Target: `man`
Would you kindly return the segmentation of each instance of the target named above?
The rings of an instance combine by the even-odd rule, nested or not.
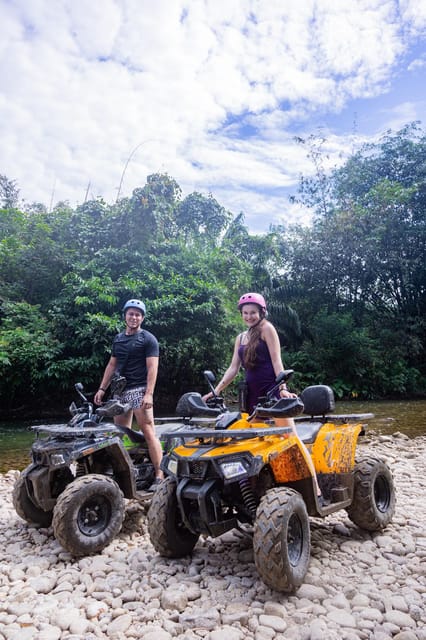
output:
[[[157,377],[159,360],[159,343],[153,334],[141,328],[146,312],[145,304],[137,299],[131,299],[126,302],[123,308],[123,315],[126,326],[125,330],[117,335],[113,341],[111,357],[105,369],[101,383],[93,401],[100,406],[102,402],[106,391],[115,373],[125,377],[127,382],[125,389],[120,398],[121,402],[131,404],[131,410],[114,418],[116,424],[131,428],[133,415],[146,440],[156,477],[149,490],[153,491],[163,478],[163,474],[160,468],[162,453],[161,445],[155,433],[153,403],[153,395]]]

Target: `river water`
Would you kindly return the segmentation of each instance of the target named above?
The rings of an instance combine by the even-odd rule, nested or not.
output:
[[[344,402],[337,402],[335,413],[372,413],[376,416],[368,422],[368,429],[369,433],[386,434],[391,434],[395,432],[402,432],[411,438],[426,434],[426,400],[410,400],[412,401]],[[37,424],[37,421],[27,422],[0,422],[0,473],[4,473],[11,469],[17,469],[21,470],[29,464],[30,460],[29,452],[34,438],[34,433],[28,430],[29,425]]]

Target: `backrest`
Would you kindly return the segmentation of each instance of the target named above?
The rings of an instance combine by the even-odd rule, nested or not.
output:
[[[304,405],[304,414],[312,416],[323,416],[335,410],[335,403],[333,390],[328,385],[313,385],[304,389],[300,395],[300,397]]]

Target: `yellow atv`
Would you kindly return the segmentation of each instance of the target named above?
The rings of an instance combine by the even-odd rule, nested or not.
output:
[[[253,536],[254,559],[258,573],[267,586],[279,591],[291,592],[301,585],[307,572],[310,558],[310,533],[309,516],[323,517],[344,508],[353,522],[361,528],[371,531],[381,530],[391,521],[395,507],[395,493],[391,471],[384,461],[373,455],[355,460],[357,438],[366,431],[364,423],[373,414],[329,415],[334,409],[334,397],[330,387],[323,385],[307,387],[298,398],[273,399],[275,389],[294,372],[288,369],[277,377],[277,384],[257,406],[252,415],[227,411],[221,398],[214,396],[213,403],[216,407],[206,406],[199,393],[187,393],[179,401],[177,409],[188,422],[188,428],[178,431],[185,442],[164,456],[162,464],[166,479],[155,491],[148,514],[148,528],[151,541],[157,552],[166,557],[181,557],[191,553],[200,535],[217,537],[232,529],[239,529]],[[308,463],[306,448],[312,457],[322,495],[318,497]],[[295,418],[297,437],[291,427],[275,426],[275,419]],[[214,375],[210,372],[204,373],[213,391]],[[196,416],[201,422],[193,425]]]

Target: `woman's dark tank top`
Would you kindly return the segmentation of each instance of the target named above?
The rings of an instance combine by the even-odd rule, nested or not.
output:
[[[276,377],[274,371],[268,347],[265,341],[261,339],[256,348],[256,363],[253,369],[245,369],[245,376],[248,388],[248,398],[249,412],[251,413],[258,401],[259,397],[265,396],[268,391],[274,386]],[[245,345],[240,344],[238,352],[241,362],[244,368],[244,357]],[[275,397],[279,398],[278,390]]]

